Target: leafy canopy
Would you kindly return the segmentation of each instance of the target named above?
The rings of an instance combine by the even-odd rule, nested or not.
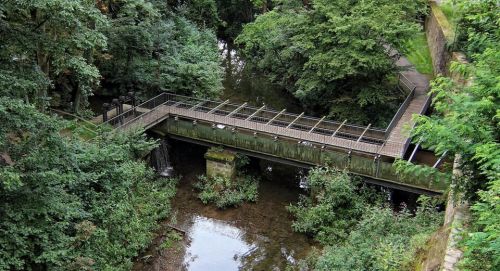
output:
[[[169,198],[173,196],[176,184],[171,181],[156,181],[151,170],[145,163],[135,160],[156,145],[140,134],[115,135],[98,131],[98,135],[90,141],[83,141],[76,134],[70,135],[61,131],[69,125],[65,121],[39,113],[34,107],[18,100],[2,97],[0,103],[0,196],[0,270],[130,270],[132,258],[148,245],[153,237],[152,232],[158,227],[157,220],[169,214]]]
[[[379,121],[374,113],[377,108],[387,108],[387,104],[395,100],[396,93],[394,86],[387,82],[388,77],[396,71],[395,65],[387,54],[384,46],[391,45],[397,48],[402,47],[404,40],[415,34],[420,28],[416,21],[417,16],[425,6],[424,1],[399,1],[381,0],[360,1],[340,0],[336,1],[324,0],[314,0],[304,6],[302,0],[279,1],[274,9],[257,17],[255,22],[246,25],[236,41],[243,47],[243,52],[250,63],[270,76],[270,78],[285,86],[315,112],[362,122]],[[380,110],[376,112],[382,114],[388,110]],[[357,115],[362,116],[355,120]]]

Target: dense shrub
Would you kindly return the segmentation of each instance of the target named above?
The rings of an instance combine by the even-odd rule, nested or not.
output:
[[[205,176],[200,176],[199,180],[194,186],[201,192],[198,195],[204,204],[213,203],[219,208],[223,208],[240,205],[244,202],[256,202],[258,195],[258,180],[252,176],[243,176],[233,179],[221,177],[220,176],[209,178]]]
[[[353,227],[362,214],[365,207],[364,199],[358,194],[356,185],[345,172],[341,172],[327,167],[312,169],[308,176],[308,181],[311,191],[311,197],[302,196],[298,204],[289,206],[288,209],[296,218],[292,226],[295,231],[309,234],[314,236],[320,241],[327,244],[339,239],[343,239],[347,236],[349,229]]]
[[[315,168],[310,171],[308,180],[311,188],[311,196],[302,198],[297,205],[292,205],[288,208],[297,219],[293,224],[294,230],[312,235],[326,247],[318,255],[310,257],[307,262],[302,262],[300,267],[308,269],[321,270],[361,270],[411,270],[415,253],[424,245],[430,235],[441,224],[441,214],[436,212],[430,199],[425,197],[421,198],[420,206],[414,215],[404,208],[401,212],[395,212],[389,207],[383,204],[383,194],[352,181],[350,176],[343,172],[329,168]]]
[[[362,271],[367,270],[376,271],[380,270],[393,271],[415,270],[413,260],[418,250],[424,246],[430,235],[441,224],[441,215],[434,211],[426,202],[418,210],[414,216],[406,210],[395,214],[391,209],[377,206],[367,208],[355,227],[351,229],[347,238],[342,242],[326,247],[323,253],[318,259],[315,266],[315,270],[337,270]]]
[[[0,156],[0,210],[0,270],[130,270],[131,261],[141,250],[148,246],[153,237],[153,232],[158,226],[157,220],[168,216],[170,209],[169,200],[175,193],[175,181],[155,178],[151,169],[143,162],[136,160],[156,145],[140,134],[120,135],[98,131],[96,137],[84,142],[76,134],[71,135],[61,131],[67,126],[65,122],[38,112],[35,108],[17,100],[0,97]]]

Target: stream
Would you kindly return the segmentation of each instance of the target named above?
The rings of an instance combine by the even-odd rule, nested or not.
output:
[[[164,229],[144,254],[134,265],[133,271],[184,270],[194,271],[271,270],[284,270],[288,264],[293,264],[307,256],[314,244],[312,240],[304,235],[293,232],[292,227],[293,219],[285,208],[298,201],[299,195],[305,191],[299,188],[304,174],[299,169],[260,160],[252,159],[248,172],[261,178],[257,203],[247,203],[237,208],[219,209],[211,205],[204,205],[198,198],[193,186],[198,176],[205,173],[205,163],[204,154],[208,148],[178,141],[171,140],[170,156],[174,166],[175,173],[180,176],[177,194],[172,200],[172,206],[175,219],[163,222]],[[253,71],[243,62],[230,44],[219,42],[225,73],[223,84],[224,88],[221,99],[228,99],[236,103],[248,102],[249,105],[260,107],[264,104],[275,109],[286,109],[290,112],[297,113],[303,112],[300,104],[290,93],[269,81],[266,77]],[[173,226],[184,233],[183,240],[166,249],[161,247],[166,231]]]
[[[175,249],[160,249],[162,233],[144,255],[136,262],[133,271],[168,270],[182,270],[199,271],[215,270],[219,271],[232,270],[285,270],[286,266],[306,257],[315,243],[304,235],[293,232],[291,227],[292,219],[285,207],[291,203],[295,203],[303,190],[299,189],[300,171],[292,167],[278,165],[253,158],[248,169],[249,173],[262,176],[259,186],[259,197],[257,203],[247,203],[240,207],[221,210],[211,205],[204,205],[197,197],[197,193],[192,186],[198,176],[205,173],[205,160],[203,156],[208,148],[187,143],[171,140],[171,152],[175,170],[181,177],[176,195],[172,201],[173,212],[175,217],[174,221],[165,221],[163,225],[168,225],[185,232],[184,240],[174,245]]]

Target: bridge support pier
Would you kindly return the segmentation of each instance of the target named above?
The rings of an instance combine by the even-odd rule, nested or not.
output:
[[[218,176],[232,179],[236,174],[236,168],[235,163],[236,157],[236,153],[231,152],[222,149],[210,148],[205,155],[206,163],[206,173],[207,177],[212,178]]]

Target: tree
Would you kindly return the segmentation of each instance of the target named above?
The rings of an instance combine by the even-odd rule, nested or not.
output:
[[[420,28],[416,21],[417,16],[425,7],[424,1],[383,1],[315,0],[305,4],[299,0],[279,1],[274,9],[257,17],[256,21],[246,25],[241,35],[236,40],[243,48],[243,52],[249,61],[269,75],[273,80],[282,84],[305,103],[312,112],[363,122],[384,122],[375,116],[383,115],[391,101],[395,103],[396,89],[388,82],[388,78],[396,72],[396,67],[386,52],[385,46],[389,44],[397,48],[408,38],[415,34]]]
[[[74,108],[78,112],[81,104],[91,92],[91,88],[98,83],[100,75],[92,60],[93,50],[100,50],[106,46],[106,39],[100,31],[107,23],[106,19],[95,6],[92,1],[48,0],[38,0],[34,1],[5,1],[0,11],[0,34],[2,38],[2,45],[0,49],[0,85],[2,89],[2,94],[14,97],[21,97],[42,107],[46,106],[48,101],[57,96],[70,97]]]
[[[149,97],[162,91],[169,91],[187,95],[204,96],[215,96],[222,88],[222,74],[216,39],[211,29],[200,29],[193,23],[181,16],[176,15],[170,11],[170,7],[164,2],[153,2],[138,0],[129,0],[118,3],[112,3],[102,11],[110,18],[111,25],[103,31],[109,39],[108,51],[98,58],[98,66],[104,76],[103,85],[107,93],[124,94],[132,90],[139,92],[144,96]]]
[[[19,100],[1,97],[0,106],[0,190],[0,270],[130,270],[132,258],[148,245],[153,237],[152,232],[158,228],[157,220],[169,215],[169,200],[175,192],[175,182],[167,180],[155,180],[151,170],[144,162],[136,161],[156,145],[140,134],[122,135],[98,131],[96,137],[88,141],[81,140],[75,130],[72,136],[66,128],[69,123],[40,113],[33,107]]]

